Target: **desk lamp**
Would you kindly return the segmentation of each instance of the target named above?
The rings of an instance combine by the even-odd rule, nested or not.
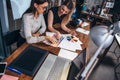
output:
[[[109,47],[113,40],[115,34],[119,32],[120,32],[120,21],[116,22],[109,26],[110,27],[102,25],[98,25],[94,27],[90,30],[90,36],[93,41],[98,47],[97,51],[95,53],[92,57],[89,62],[85,67],[85,68],[81,74],[77,74],[80,75],[80,79],[78,80],[87,80],[88,77],[93,68],[96,64],[98,60],[98,58],[97,58],[100,53],[100,52],[104,47],[104,49],[108,47]]]

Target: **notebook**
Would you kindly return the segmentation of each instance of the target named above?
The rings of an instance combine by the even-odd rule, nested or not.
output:
[[[34,75],[37,71],[44,61],[48,54],[48,51],[46,50],[41,49],[34,46],[28,46],[14,61],[9,65],[7,66],[10,68],[16,69],[17,70],[21,72],[30,76],[34,76]]]
[[[1,80],[18,80],[19,78],[15,76],[4,74],[0,79]]]

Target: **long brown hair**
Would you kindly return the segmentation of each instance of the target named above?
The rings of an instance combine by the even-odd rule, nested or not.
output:
[[[31,13],[35,14],[36,10],[35,6],[34,8],[34,3],[38,4],[42,4],[46,2],[49,2],[49,0],[32,0],[31,3],[30,7],[28,9],[25,13]]]
[[[73,3],[72,0],[66,0],[61,4],[67,6],[67,7],[70,11],[73,7]]]
[[[69,8],[71,8],[70,10],[71,10],[70,13],[67,14],[67,15],[63,18],[62,23],[64,23],[66,26],[69,22],[71,18],[73,12],[74,10],[76,5],[76,0],[73,1],[72,0],[65,0],[65,2],[63,4],[66,4],[67,2],[66,1],[70,1],[69,4],[66,5],[69,6]],[[71,4],[71,1],[72,1],[72,6],[70,5]],[[72,7],[72,8],[71,7]]]

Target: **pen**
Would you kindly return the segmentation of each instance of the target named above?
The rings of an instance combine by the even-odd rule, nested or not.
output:
[[[10,67],[8,67],[6,68],[12,71],[18,73],[16,74],[21,74],[23,73],[18,70]]]
[[[59,43],[65,38],[63,37],[61,37],[59,41]]]

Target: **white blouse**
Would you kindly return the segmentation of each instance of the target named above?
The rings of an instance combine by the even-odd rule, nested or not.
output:
[[[27,43],[36,43],[44,40],[45,39],[44,36],[37,37],[33,37],[32,34],[38,32],[40,32],[40,34],[44,33],[46,29],[46,26],[43,14],[40,14],[37,19],[36,19],[32,13],[27,13],[23,15],[23,21],[22,19],[23,23],[20,31],[21,36],[26,39]]]

